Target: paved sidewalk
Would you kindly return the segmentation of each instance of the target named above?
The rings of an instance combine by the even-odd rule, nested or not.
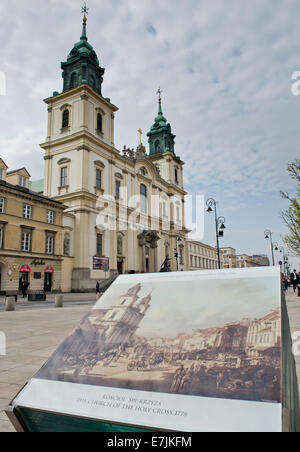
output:
[[[297,341],[299,342],[300,338],[300,298],[299,298],[294,294],[292,289],[289,289],[286,296],[287,304],[289,315],[290,322],[291,334],[298,332],[298,337]],[[297,371],[298,379],[299,393],[300,395],[300,354],[299,356],[295,356]]]
[[[10,401],[31,377],[36,373],[55,350],[62,341],[72,330],[90,309],[93,305],[73,306],[66,305],[63,309],[50,308],[38,309],[34,309],[12,312],[0,312],[0,330],[6,334],[7,348],[7,356],[0,356],[0,432],[13,432],[14,430],[3,411]]]
[[[12,312],[0,312],[0,330],[7,335],[7,357],[0,356],[0,432],[13,432],[14,430],[3,411],[11,400],[23,386],[41,367],[62,341],[92,307],[92,303],[88,305],[74,305],[66,303],[63,309],[48,308],[38,309],[29,309]],[[300,301],[291,290],[286,294],[292,333],[300,330]],[[300,385],[300,355],[296,359],[298,378],[298,382]]]

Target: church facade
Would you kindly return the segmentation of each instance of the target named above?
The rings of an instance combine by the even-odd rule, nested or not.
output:
[[[164,262],[173,271],[186,270],[186,237],[184,199],[186,194],[183,181],[183,161],[175,154],[175,135],[163,114],[161,95],[158,101],[158,113],[148,134],[149,150],[144,147],[141,140],[136,150],[124,148],[122,152],[115,147],[114,136],[116,114],[119,109],[101,94],[105,70],[101,67],[97,56],[87,37],[87,20],[84,16],[82,34],[79,42],[75,44],[62,66],[63,74],[63,91],[45,100],[48,107],[48,125],[47,138],[41,146],[44,151],[45,166],[44,185],[44,195],[65,204],[63,249],[64,261],[63,291],[81,291],[94,290],[96,282],[119,273],[159,272]],[[109,275],[96,265],[97,258],[109,258]]]

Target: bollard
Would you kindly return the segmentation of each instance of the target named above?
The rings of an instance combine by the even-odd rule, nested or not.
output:
[[[55,298],[55,304],[56,308],[63,308],[63,296],[61,295],[56,295]]]
[[[9,312],[10,311],[15,311],[15,297],[10,297],[6,299],[5,307],[5,311]]]

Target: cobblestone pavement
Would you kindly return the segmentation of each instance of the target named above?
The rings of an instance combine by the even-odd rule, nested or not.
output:
[[[55,350],[62,341],[72,330],[91,308],[93,303],[89,305],[83,305],[77,306],[66,304],[63,309],[50,308],[36,309],[29,309],[12,312],[0,312],[0,331],[6,333],[7,356],[0,356],[0,432],[13,432],[14,430],[3,411],[13,398],[30,378],[36,373]]]
[[[21,307],[15,312],[0,312],[0,330],[6,334],[7,342],[7,356],[0,356],[0,432],[13,432],[14,430],[3,411],[12,399],[23,386],[40,368],[51,355],[62,341],[92,307],[93,303],[86,300],[75,304],[67,302],[62,310],[47,306],[42,309],[38,309],[36,304],[30,309]],[[287,300],[292,334],[300,331],[300,301],[290,289],[287,295]],[[300,354],[296,359],[298,378],[300,384]]]

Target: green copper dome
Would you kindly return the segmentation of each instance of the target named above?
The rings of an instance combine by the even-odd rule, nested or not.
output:
[[[172,134],[171,126],[163,115],[162,108],[161,97],[159,97],[159,108],[158,115],[155,119],[155,122],[152,126],[149,133],[146,135],[149,137],[150,151],[150,155],[159,154],[163,153],[170,152],[174,153],[175,135]]]
[[[82,35],[79,42],[76,43],[67,58],[67,61],[62,63],[61,67],[63,71],[62,77],[63,75],[64,82],[63,91],[70,89],[72,89],[81,84],[88,84],[102,96],[102,85],[105,69],[100,67],[99,61],[96,53],[92,46],[88,42],[86,29],[87,25],[87,20],[84,16],[83,23]]]

